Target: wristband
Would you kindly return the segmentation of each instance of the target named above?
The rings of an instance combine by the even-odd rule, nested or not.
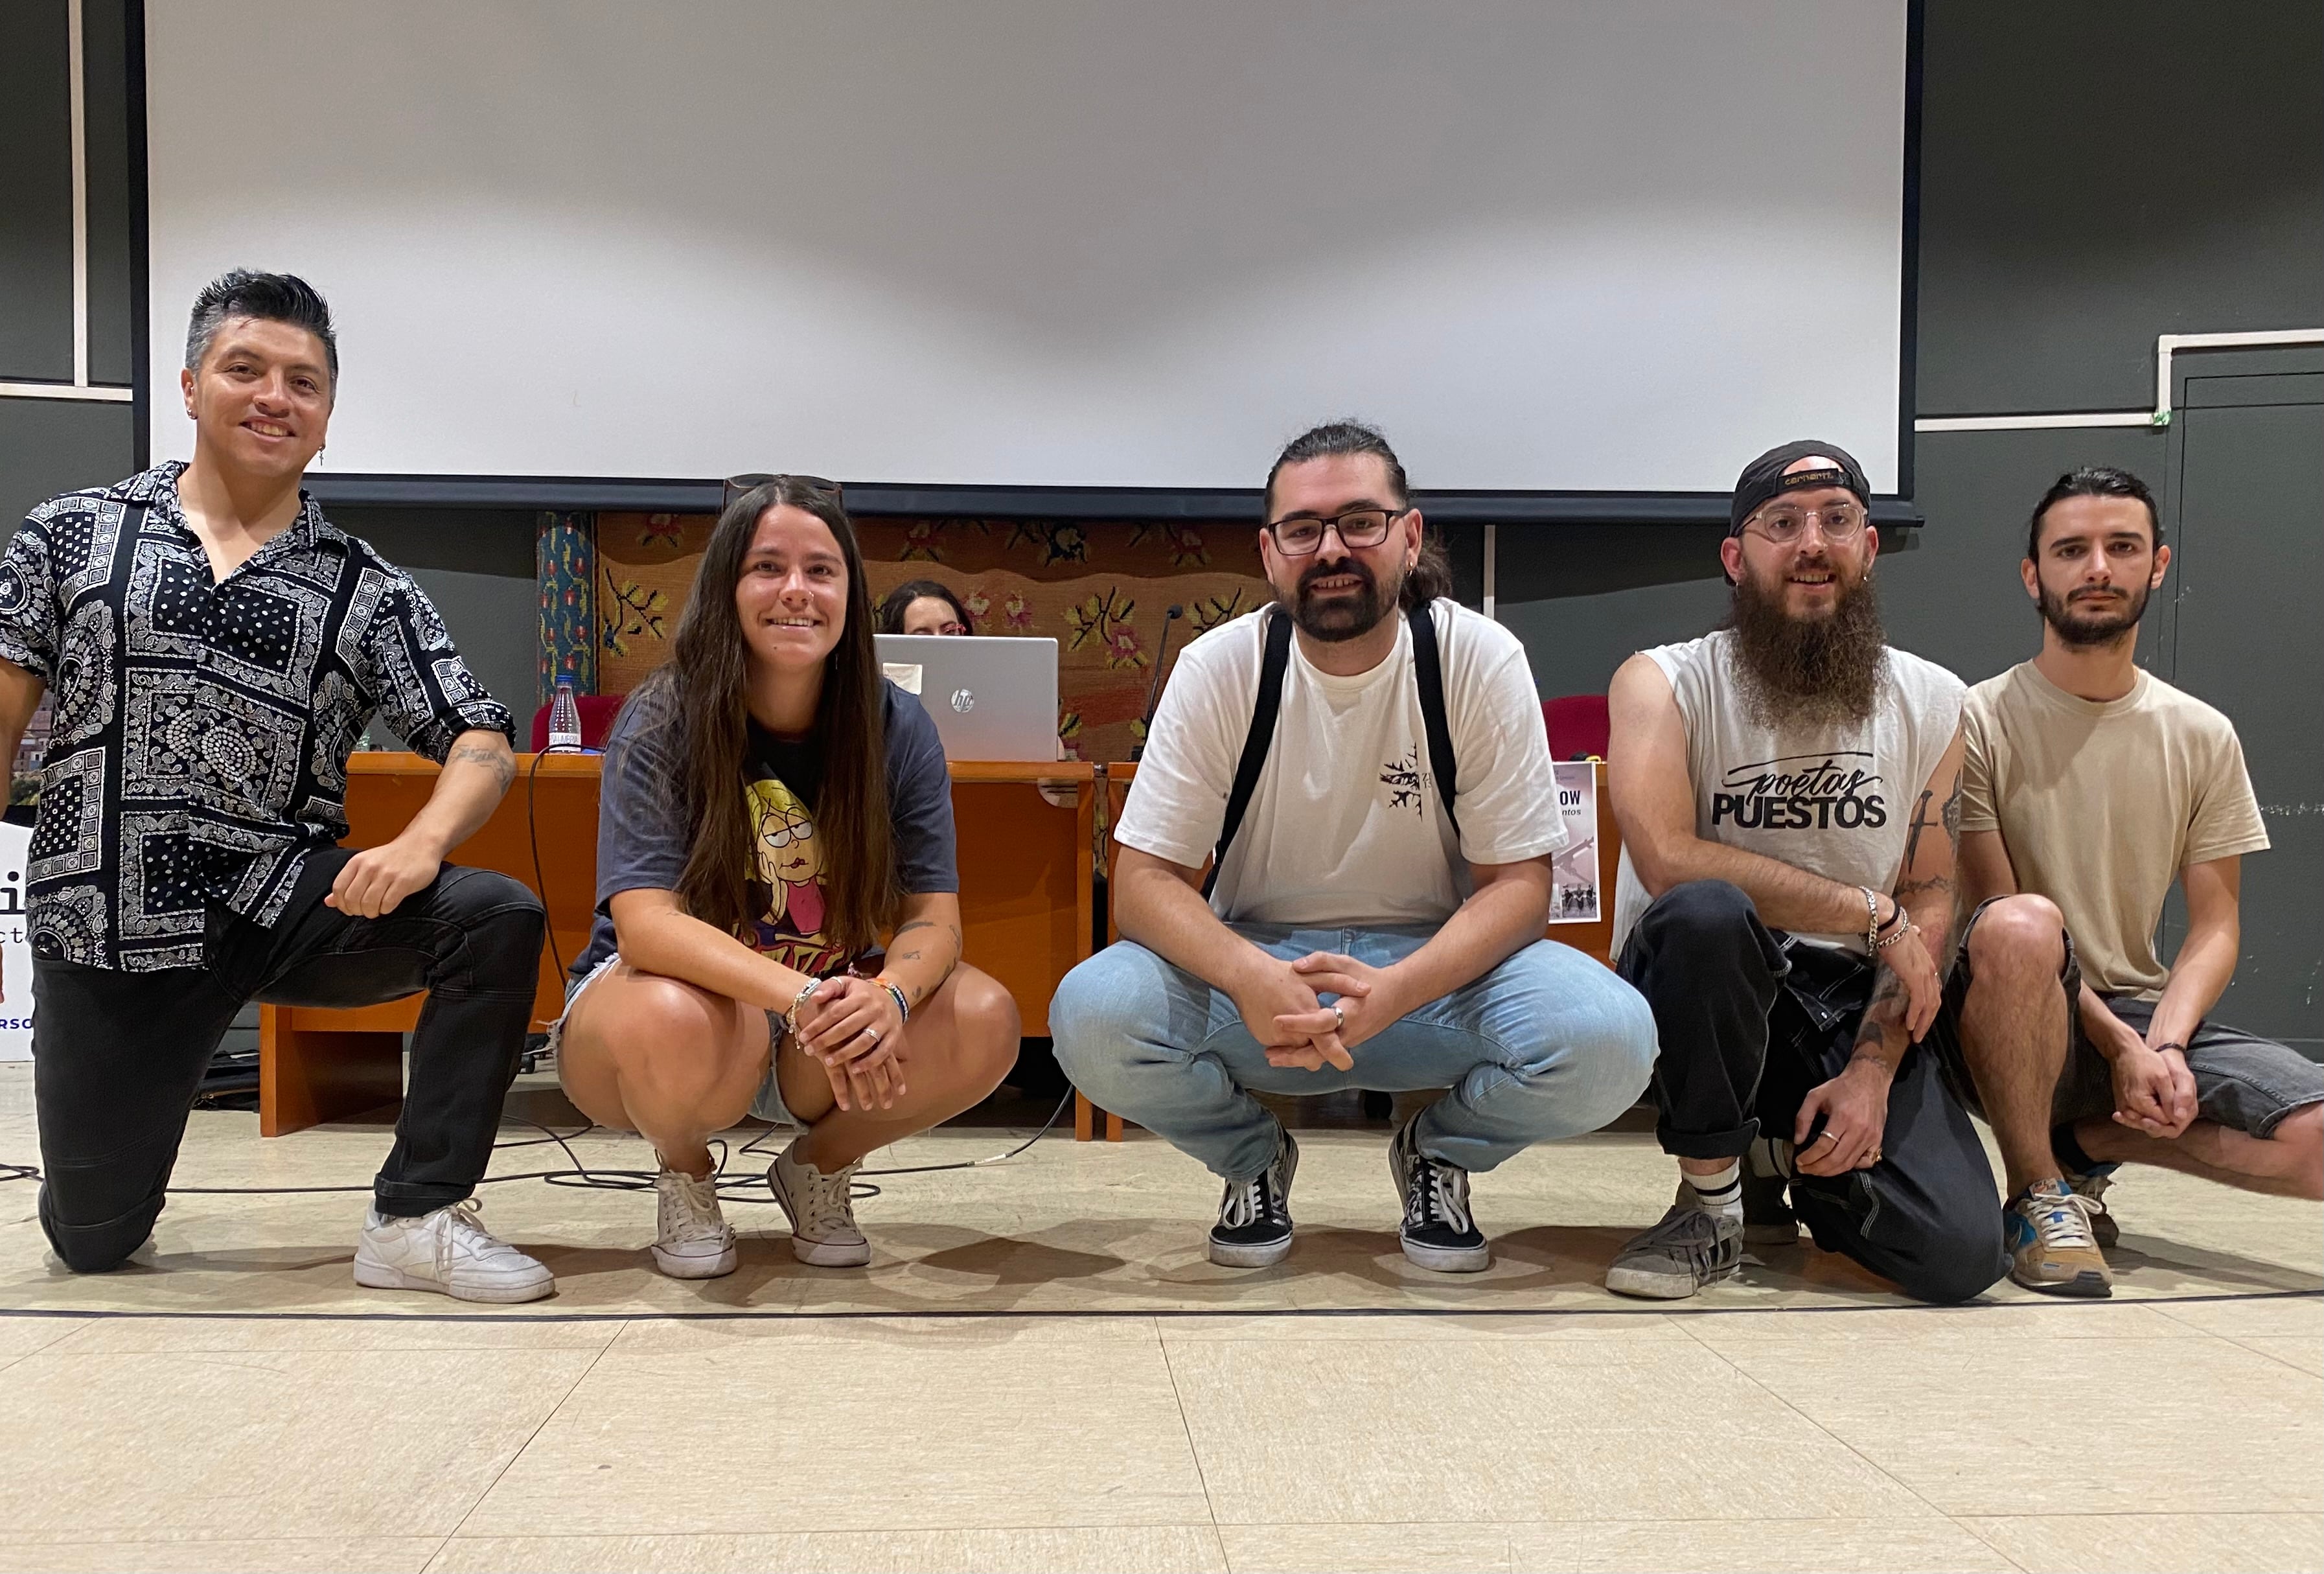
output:
[[[876,980],[889,994],[893,1000],[899,1014],[899,1026],[909,1022],[910,1007],[905,994],[898,985],[883,977]]]
[[[2188,1048],[2183,1042],[2177,1041],[2169,1041],[2153,1047],[2153,1052],[2160,1054],[2169,1051],[2175,1051],[2185,1056]]]

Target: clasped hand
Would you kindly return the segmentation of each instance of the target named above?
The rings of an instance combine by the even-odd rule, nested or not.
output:
[[[1384,1003],[1385,972],[1340,953],[1314,952],[1289,963],[1270,958],[1257,977],[1233,996],[1246,1027],[1261,1045],[1270,1065],[1289,1069],[1348,1070],[1353,1068],[1352,1049],[1384,1029],[1394,1018]],[[1326,995],[1337,997],[1328,1005],[1320,997]]]
[[[2126,1028],[2127,1042],[2111,1062],[2111,1072],[2116,1107],[2113,1117],[2117,1123],[2161,1140],[2181,1136],[2196,1117],[2199,1108],[2197,1087],[2182,1051],[2176,1047],[2156,1050]]]
[[[890,1109],[907,1090],[901,1014],[887,988],[876,981],[851,976],[823,981],[796,1012],[799,1046],[824,1069],[840,1110]]]

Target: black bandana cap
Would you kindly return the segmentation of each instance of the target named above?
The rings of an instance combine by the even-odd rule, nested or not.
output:
[[[1751,460],[1741,471],[1733,495],[1729,537],[1740,534],[1748,517],[1768,501],[1788,491],[1840,486],[1851,491],[1869,509],[1870,488],[1859,463],[1839,445],[1821,440],[1799,440],[1776,447]],[[1784,475],[1786,467],[1813,456],[1835,460],[1837,467]]]

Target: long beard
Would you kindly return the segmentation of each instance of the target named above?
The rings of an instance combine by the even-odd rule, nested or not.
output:
[[[1853,584],[1843,583],[1829,617],[1798,621],[1783,611],[1780,586],[1772,597],[1748,576],[1735,585],[1729,626],[1733,633],[1738,687],[1747,709],[1764,725],[1853,725],[1868,719],[1877,704],[1885,671],[1886,640],[1869,569]]]
[[[2066,646],[2081,649],[2103,647],[2135,634],[2150,594],[2143,583],[2127,592],[2123,601],[2111,604],[2112,610],[2084,614],[2077,612],[2067,599],[2055,597],[2045,584],[2040,587],[2039,606],[2041,616]]]

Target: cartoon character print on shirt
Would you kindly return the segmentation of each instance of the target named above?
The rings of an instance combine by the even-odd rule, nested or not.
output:
[[[1880,774],[1869,768],[1875,760],[1870,752],[1837,749],[1735,765],[1725,772],[1712,798],[1711,824],[1765,830],[1878,829],[1886,825],[1887,817]]]
[[[752,821],[754,866],[747,886],[752,908],[759,913],[746,939],[760,951],[800,972],[822,977],[844,961],[844,952],[825,936],[825,847],[807,805],[780,779],[762,778],[746,785],[745,804]]]

